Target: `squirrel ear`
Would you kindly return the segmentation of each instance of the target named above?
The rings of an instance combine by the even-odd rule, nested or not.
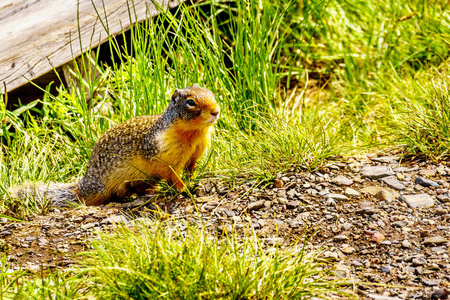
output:
[[[171,101],[175,103],[176,104],[178,100],[178,98],[180,95],[181,93],[182,95],[183,90],[179,89],[175,89],[175,91],[173,95],[172,96]]]
[[[197,83],[196,83],[192,86],[195,87],[199,87],[201,86]]]

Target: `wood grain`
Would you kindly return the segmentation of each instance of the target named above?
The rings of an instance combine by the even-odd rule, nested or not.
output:
[[[5,93],[5,85],[8,92],[70,61],[90,48],[96,47],[108,39],[108,34],[117,35],[129,29],[132,24],[157,15],[158,11],[151,0],[12,0],[0,0],[0,93]],[[176,0],[154,0],[154,2],[170,8],[175,7],[180,2]]]

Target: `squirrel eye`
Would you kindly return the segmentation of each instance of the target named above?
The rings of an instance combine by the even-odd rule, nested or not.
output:
[[[188,99],[187,102],[188,105],[193,107],[197,105],[196,104],[194,100],[190,99]]]

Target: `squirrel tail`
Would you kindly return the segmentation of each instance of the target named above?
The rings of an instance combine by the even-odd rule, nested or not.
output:
[[[13,198],[22,199],[32,198],[36,199],[40,201],[44,201],[48,200],[52,202],[53,206],[61,207],[65,207],[73,205],[79,202],[77,194],[75,190],[78,184],[46,183],[27,183],[10,190],[10,194]]]

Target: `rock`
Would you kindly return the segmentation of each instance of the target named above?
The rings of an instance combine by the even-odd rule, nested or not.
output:
[[[435,280],[423,280],[422,283],[427,286],[438,286],[439,284],[439,282]]]
[[[444,203],[450,202],[450,195],[449,197],[448,193],[443,194],[437,195],[438,200]]]
[[[352,254],[355,250],[356,249],[350,246],[345,246],[344,248],[344,246],[340,248],[341,249],[339,250],[345,254]]]
[[[390,273],[393,268],[391,265],[384,265],[380,267],[380,271],[387,274]]]
[[[362,202],[360,207],[357,211],[356,209],[356,214],[364,214],[371,215],[377,212],[377,210],[373,207],[372,207],[370,202]]]
[[[383,295],[371,294],[366,295],[371,299],[378,300],[404,300],[404,299],[397,297],[392,297]]]
[[[440,207],[435,209],[435,214],[440,216],[445,215],[448,213],[448,210]]]
[[[402,246],[405,248],[411,248],[412,244],[407,240],[405,240],[402,242]]]
[[[340,200],[343,201],[348,199],[349,198],[344,195],[340,194],[327,194],[325,197],[328,199]]]
[[[375,196],[376,198],[382,201],[384,201],[391,202],[395,200],[395,197],[390,193],[383,189],[382,188]]]
[[[343,185],[348,186],[352,184],[353,184],[353,180],[350,179],[342,175],[338,175],[338,176],[332,179],[332,182],[338,185]]]
[[[264,206],[264,200],[261,200],[253,202],[248,205],[248,210],[257,210]]]
[[[25,239],[25,241],[30,242],[34,241],[38,238],[31,236],[27,236]]]
[[[292,228],[298,228],[299,226],[299,222],[296,220],[289,220],[285,222]]]
[[[348,240],[348,237],[345,235],[338,235],[334,237],[333,240],[333,241],[338,242],[342,242]]]
[[[385,166],[366,166],[361,169],[362,177],[371,179],[373,180],[381,178],[390,176],[394,176],[395,174],[389,167]]]
[[[4,230],[0,232],[0,236],[3,236],[1,237],[5,236],[12,235],[12,232],[9,230]]]
[[[386,192],[391,194],[394,199],[399,197],[400,195],[398,192],[390,188],[384,187],[373,186],[369,186],[369,187],[362,188],[361,191],[372,195],[374,196],[382,190],[383,190]]]
[[[349,187],[347,187],[344,192],[344,194],[348,196],[352,196],[356,197],[360,195],[359,192]]]
[[[283,181],[279,179],[275,179],[274,182],[274,187],[277,188],[282,188],[284,185]]]
[[[429,237],[425,238],[423,242],[421,242],[425,245],[436,244],[442,244],[448,242],[446,241],[448,240],[441,236],[432,236],[434,237]]]
[[[394,163],[400,158],[396,156],[385,156],[383,157],[375,157],[371,158],[372,161],[386,163]]]
[[[82,225],[81,226],[82,229],[86,230],[90,228],[92,228],[96,226],[99,226],[99,223],[97,222],[93,222],[89,223]]]
[[[416,177],[414,183],[419,184],[426,187],[439,187],[439,184],[431,180],[420,177]]]
[[[114,215],[109,217],[105,219],[103,219],[100,223],[101,225],[112,224],[116,224],[120,223],[125,224],[129,222],[127,218],[121,215]]]
[[[265,243],[266,243],[271,246],[282,245],[284,243],[284,239],[282,238],[266,238],[264,239]]]
[[[423,258],[413,258],[412,262],[414,266],[424,266],[426,264],[426,260]]]
[[[338,258],[338,254],[336,252],[332,251],[326,251],[323,253],[323,257],[326,259],[337,260]]]
[[[286,208],[289,209],[294,209],[298,207],[299,205],[300,204],[296,201],[290,201],[286,203]]]
[[[434,290],[434,291],[431,295],[431,299],[434,300],[444,299],[448,299],[448,297],[450,294],[450,290],[442,289],[441,288]]]
[[[426,194],[419,194],[415,195],[402,195],[399,199],[404,201],[412,208],[428,208],[434,206],[434,201],[430,195]]]
[[[375,232],[372,237],[371,240],[371,241],[375,242],[379,244],[385,240],[385,236],[381,233],[379,232]]]
[[[381,179],[384,183],[386,183],[389,187],[394,189],[397,190],[401,190],[405,189],[405,186],[401,183],[398,180],[395,176],[388,176],[390,177],[385,177]]]

